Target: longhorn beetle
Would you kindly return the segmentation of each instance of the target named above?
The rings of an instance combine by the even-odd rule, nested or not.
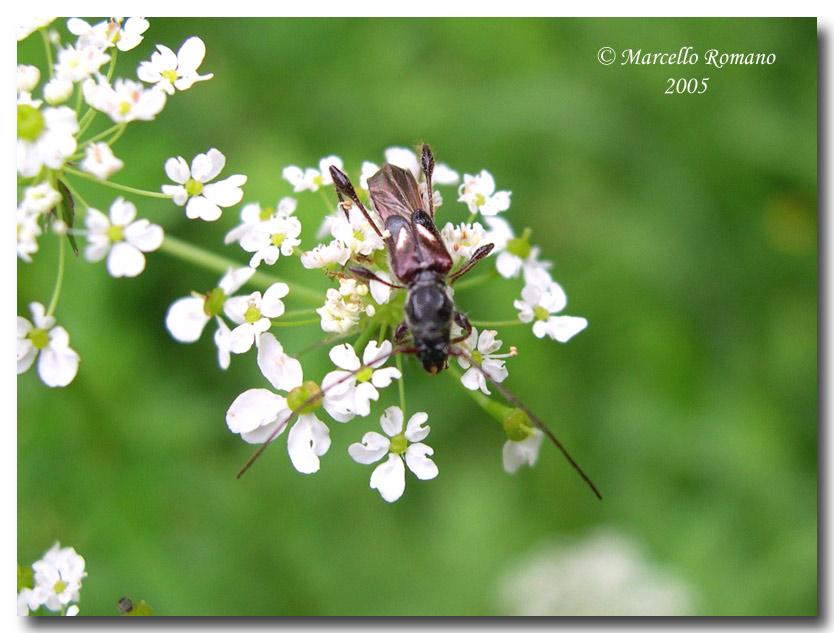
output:
[[[349,208],[355,205],[378,235],[386,242],[391,270],[400,284],[389,283],[366,268],[354,265],[347,268],[355,277],[406,290],[405,317],[394,332],[394,343],[399,346],[374,361],[382,360],[389,355],[397,352],[416,355],[428,373],[434,375],[447,367],[449,356],[460,356],[475,367],[509,401],[516,405],[553,442],[599,499],[600,494],[592,482],[546,425],[457,344],[467,339],[473,330],[465,315],[457,311],[446,289],[492,251],[494,246],[491,242],[478,248],[461,268],[449,275],[453,263],[434,221],[432,178],[435,160],[427,143],[421,146],[421,168],[426,181],[423,194],[410,171],[386,162],[368,181],[370,200],[383,225],[379,226],[358,197],[348,176],[333,165],[329,169],[340,206],[349,217]],[[272,439],[284,429],[293,416],[288,416],[237,475],[244,473]],[[296,411],[321,398],[321,392],[310,396]],[[463,332],[455,338],[451,338],[451,326],[454,321]],[[362,369],[349,373],[338,382],[345,381]],[[404,345],[410,335],[410,345]]]

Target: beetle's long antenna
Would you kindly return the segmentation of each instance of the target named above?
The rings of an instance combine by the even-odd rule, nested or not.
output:
[[[536,416],[508,390],[485,371],[481,365],[472,359],[472,357],[460,348],[453,348],[450,353],[462,357],[473,366],[508,400],[524,412],[534,423],[556,446],[577,472],[588,485],[600,501],[602,496],[596,487],[578,464],[571,456],[567,450],[544,423]]]
[[[428,211],[431,218],[434,219],[433,193],[432,188],[432,179],[435,162],[434,157],[428,144],[423,143],[421,149],[421,167],[425,177],[426,183],[426,192]]]
[[[352,203],[356,204],[361,212],[373,228],[376,233],[382,238],[383,234],[359,199],[351,182],[347,175],[336,167],[331,165],[329,169],[339,200],[346,215],[349,219],[348,211],[345,207],[343,196],[347,196]]]
[[[269,444],[277,437],[298,414],[298,412],[319,399],[323,399],[325,393],[334,387],[354,377],[360,372],[368,366],[372,366],[386,359],[395,353],[402,351],[400,348],[395,348],[390,351],[380,355],[368,363],[361,365],[357,370],[348,370],[345,376],[318,392],[309,397],[298,406],[284,419],[261,445],[237,474],[238,479],[247,471],[266,449]]]

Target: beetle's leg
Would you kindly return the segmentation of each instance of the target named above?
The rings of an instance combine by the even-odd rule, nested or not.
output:
[[[343,196],[347,197],[352,203],[356,204],[359,209],[379,236],[383,238],[383,234],[359,199],[350,180],[346,174],[334,166],[331,165],[329,169],[338,197],[342,207],[349,220],[349,216]]]
[[[402,321],[396,328],[394,332],[394,343],[398,344],[402,343],[406,338],[409,331],[407,325],[405,321]],[[400,350],[406,353],[411,353],[404,350]]]
[[[426,192],[428,213],[433,220],[434,217],[433,197],[432,182],[432,178],[435,162],[432,152],[428,145],[424,143],[421,149],[421,165],[426,181]]]
[[[492,250],[495,244],[489,243],[478,248],[464,266],[448,277],[447,280],[450,285],[463,275],[467,273],[476,263],[488,255]]]
[[[454,312],[454,322],[463,330],[462,334],[451,341],[452,344],[458,343],[467,339],[470,335],[472,331],[472,326],[465,315],[460,312]]]

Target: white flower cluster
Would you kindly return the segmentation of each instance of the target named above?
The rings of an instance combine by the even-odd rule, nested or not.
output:
[[[130,122],[153,120],[163,109],[169,97],[213,76],[197,72],[207,51],[199,37],[188,38],[176,53],[160,43],[148,61],[141,61],[136,69],[137,80],[113,76],[117,54],[135,49],[143,40],[150,23],[145,18],[113,18],[93,24],[79,18],[68,18],[65,28],[73,40],[64,44],[52,18],[34,18],[17,26],[18,41],[45,29],[46,58],[55,62],[46,72],[25,63],[17,66],[17,131],[16,164],[18,176],[17,249],[19,259],[31,264],[44,234],[54,233],[62,250],[68,242],[77,253],[76,237],[85,237],[84,258],[93,263],[105,260],[108,273],[114,277],[136,277],[145,270],[145,254],[161,248],[165,237],[162,227],[145,219],[137,219],[137,205],[121,196],[111,202],[108,214],[86,204],[76,192],[72,180],[79,177],[95,180],[104,187],[114,186],[107,179],[124,167],[124,161],[114,155],[112,146]],[[168,159],[164,169],[176,185],[162,185],[163,192],[184,208],[188,218],[218,219],[222,207],[239,203],[246,177],[238,174],[218,182],[213,182],[226,163],[223,154],[212,148],[188,164],[181,157]],[[64,270],[62,263],[48,311],[40,303],[32,303],[33,324],[18,316],[18,374],[27,370],[39,355],[38,373],[48,386],[66,386],[76,376],[79,355],[69,348],[67,331],[54,325],[54,312]],[[99,132],[90,125],[100,112],[110,119],[110,127]],[[137,194],[160,197],[158,193],[135,190]]]
[[[60,612],[67,616],[76,616],[79,611],[78,603],[83,579],[86,575],[84,558],[77,554],[73,547],[62,548],[57,542],[44,554],[43,558],[32,564],[33,579],[32,586],[18,587],[17,612],[19,616],[25,616],[43,606],[49,611]]]
[[[215,337],[221,368],[229,367],[229,354],[257,348],[257,365],[273,389],[255,387],[236,396],[225,416],[228,428],[249,443],[267,444],[287,431],[287,451],[295,469],[306,474],[317,472],[331,444],[329,427],[317,410],[322,407],[332,420],[342,423],[369,415],[381,391],[403,376],[398,368],[384,366],[397,350],[390,339],[395,325],[403,320],[402,292],[391,272],[385,252],[387,233],[383,231],[368,194],[367,181],[380,167],[366,160],[357,180],[370,217],[349,201],[333,205],[315,239],[331,238],[301,250],[301,224],[295,215],[297,200],[283,197],[274,209],[253,202],[243,205],[239,224],[226,234],[225,243],[236,243],[250,255],[249,267],[230,271],[214,290],[177,300],[170,308],[166,322],[173,337],[183,342],[194,342],[213,317],[218,327]],[[481,246],[495,244],[496,267],[500,275],[509,279],[524,273],[523,308],[517,300],[520,324],[532,321],[535,336],[546,334],[564,342],[586,325],[569,329],[552,315],[565,306],[556,299],[561,288],[549,277],[549,263],[538,261],[538,248],[529,246],[528,233],[516,239],[508,222],[497,215],[509,208],[510,191],[497,191],[489,171],[472,176],[465,173],[457,198],[472,215],[467,222],[446,224],[440,233],[456,269],[466,265]],[[290,324],[271,320],[284,314],[283,307],[265,311],[264,305],[287,295],[286,285],[277,281],[264,295],[230,296],[262,266],[270,266],[297,254],[304,269],[321,269],[337,283],[325,291],[324,305],[316,309],[321,330],[328,336],[358,336],[363,353],[346,342],[331,347],[329,356],[334,367],[318,383],[305,379],[301,363],[287,352],[269,326]],[[431,448],[422,442],[428,436],[427,412],[415,412],[405,425],[402,407],[388,406],[379,420],[385,435],[370,430],[347,450],[357,463],[378,463],[369,482],[387,502],[396,500],[404,493],[406,468],[424,481],[438,475]],[[502,383],[508,375],[506,360],[518,354],[515,347],[502,354],[496,329],[464,329],[454,323],[451,337],[458,351],[462,387],[491,397],[489,382]],[[509,473],[535,461],[544,435],[525,416],[504,424],[508,439],[503,448],[504,467]],[[327,156],[314,167],[287,166],[282,173],[295,192],[316,191],[332,185],[331,165],[341,170],[344,162],[337,156]],[[423,179],[417,154],[403,147],[386,150],[385,161],[410,171],[418,182]],[[433,183],[452,186],[462,180],[456,171],[440,163],[435,169]],[[433,190],[434,208],[443,203],[442,195]],[[418,184],[424,196],[426,183]]]

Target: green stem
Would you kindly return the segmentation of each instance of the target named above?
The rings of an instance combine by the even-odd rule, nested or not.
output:
[[[84,146],[97,142],[111,134],[114,136],[107,141],[107,145],[113,145],[123,134],[126,129],[127,125],[126,123],[122,123],[113,126],[97,134],[83,142],[81,145]]]
[[[524,323],[517,319],[501,321],[478,321],[470,320],[470,324],[476,327],[483,328],[505,327],[512,326],[524,325]]]
[[[217,254],[179,239],[167,233],[162,245],[159,250],[172,256],[220,274],[225,274],[229,268],[242,268],[242,264],[234,260]],[[323,293],[319,291],[301,285],[288,283],[291,296],[307,303],[318,306],[322,304]],[[259,271],[250,279],[250,283],[266,288],[277,282],[288,282],[269,274]]]
[[[48,27],[39,29],[40,31],[45,48],[46,60],[47,58],[46,65],[49,71],[49,78],[52,79],[54,75],[54,66],[53,62],[51,45],[49,41],[48,31]]]
[[[406,408],[405,399],[403,374],[402,361],[402,353],[397,353],[395,357],[395,361],[397,368],[400,372],[401,377],[398,382],[398,387],[400,404],[400,408],[405,417],[406,412]]]
[[[315,324],[320,323],[320,318],[315,318],[317,319],[313,319],[298,321],[291,321],[275,320],[271,320],[271,326],[278,327],[285,327],[305,325]]]
[[[507,406],[493,400],[484,394],[479,390],[469,390],[464,387],[464,391],[483,409],[500,423],[502,424],[505,417],[510,410]],[[452,377],[460,384],[461,374],[456,367],[449,365],[446,374]]]
[[[59,297],[61,293],[65,268],[66,254],[66,241],[65,236],[59,235],[58,269],[54,288],[46,314],[48,316],[52,316],[56,308]]]
[[[127,186],[101,179],[91,174],[66,166],[65,165],[64,171],[69,174],[95,182],[101,185],[129,193],[154,198],[171,200],[172,196],[161,192],[155,192],[147,191]]]

